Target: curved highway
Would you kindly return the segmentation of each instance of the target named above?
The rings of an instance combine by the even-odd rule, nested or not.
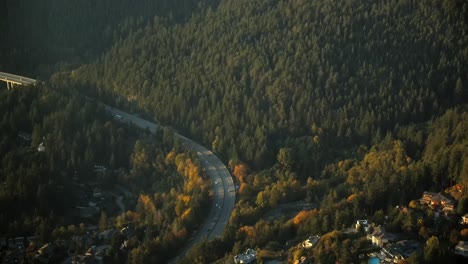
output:
[[[180,139],[184,147],[196,152],[202,165],[213,183],[214,197],[211,210],[203,225],[198,231],[195,236],[184,248],[179,254],[179,256],[172,260],[171,263],[176,263],[180,256],[184,256],[191,248],[195,244],[205,239],[211,240],[222,235],[228,222],[235,203],[235,188],[232,177],[223,163],[211,151],[191,140],[175,132],[175,136]],[[160,126],[158,125],[104,104],[99,103],[105,107],[107,111],[113,114],[115,118],[123,122],[130,122],[143,129],[148,129],[154,134]]]
[[[225,166],[211,151],[191,140],[175,132],[175,136],[180,139],[184,146],[196,152],[202,165],[213,183],[214,197],[210,212],[203,225],[198,231],[193,239],[192,239],[172,262],[177,262],[180,256],[184,256],[191,248],[195,244],[206,238],[206,239],[211,240],[222,235],[225,228],[228,222],[235,203],[235,188],[232,177]],[[159,127],[159,125],[129,114],[120,110],[98,102],[109,112],[113,114],[114,118],[123,122],[129,122],[143,129],[148,129],[154,134]],[[20,84],[34,84],[37,80],[21,76],[0,72],[0,80]]]

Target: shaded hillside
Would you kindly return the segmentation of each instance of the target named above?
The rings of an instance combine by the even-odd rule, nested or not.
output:
[[[128,32],[152,20],[154,16],[160,16],[168,18],[172,23],[178,23],[186,20],[200,3],[210,3],[214,5],[218,1],[172,0],[138,0],[134,1],[126,0],[108,0],[86,1],[75,0],[67,1],[47,0],[43,1],[25,0],[7,0],[0,3],[0,47],[4,52],[0,53],[0,70],[32,75],[49,72],[48,67],[60,63],[82,63],[94,59],[111,46],[113,42],[126,36]]]
[[[342,149],[379,141],[384,134],[403,125],[425,121],[444,112],[447,108],[466,101],[468,42],[465,16],[467,5],[459,1],[379,1],[375,4],[364,1],[291,1],[263,0],[259,1],[224,1],[218,9],[207,9],[183,24],[173,26],[164,19],[156,19],[144,28],[132,32],[128,38],[120,40],[99,62],[83,67],[72,75],[78,82],[95,84],[103,97],[115,93],[136,102],[164,123],[173,125],[201,139],[215,150],[230,158],[239,158],[259,167],[269,164],[280,146],[292,146],[303,160],[297,164],[304,171],[314,170],[321,160],[335,156],[333,149]]]

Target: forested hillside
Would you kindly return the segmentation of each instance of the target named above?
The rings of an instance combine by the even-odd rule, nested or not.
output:
[[[58,83],[52,82],[29,87],[16,86],[14,90],[0,90],[0,109],[2,113],[0,126],[0,238],[25,236],[38,238],[34,243],[29,242],[29,250],[14,257],[32,264],[36,261],[35,251],[43,244],[89,235],[101,216],[99,223],[100,231],[125,227],[130,223],[139,233],[126,237],[132,239],[124,249],[120,248],[121,244],[113,244],[113,253],[105,256],[116,262],[125,263],[128,258],[135,258],[138,264],[144,258],[162,261],[174,256],[175,250],[180,248],[204,218],[209,200],[209,182],[194,153],[183,151],[173,137],[172,131],[164,129],[153,135],[146,131],[139,130],[129,124],[118,122],[98,103],[69,91]],[[117,211],[113,197],[118,189],[114,186],[125,186],[126,191],[136,193],[138,198],[129,198],[120,205],[124,208]],[[75,241],[71,248],[78,248],[76,253],[84,254],[85,245]],[[3,244],[0,248],[0,261],[7,263],[8,258]],[[58,248],[55,255],[56,261],[67,254],[57,253],[64,249]],[[149,246],[153,247],[149,253],[139,253]],[[152,234],[144,237],[142,230]],[[90,217],[87,212],[91,210],[95,211]],[[129,208],[124,210],[126,204]]]
[[[0,192],[0,200],[2,211],[0,215],[1,232],[21,232],[21,227],[9,226],[17,219],[16,225],[21,224],[21,218],[35,216],[47,216],[52,213],[62,215],[74,204],[74,194],[66,195],[74,188],[72,178],[76,176],[76,180],[87,181],[95,180],[94,165],[101,164],[114,168],[127,167],[130,153],[132,148],[131,143],[125,139],[136,134],[122,127],[117,127],[109,121],[109,116],[94,103],[55,91],[49,87],[39,86],[1,92],[0,108],[3,116],[0,123],[1,137],[0,148],[1,158],[0,181],[2,185]],[[102,179],[106,183],[115,182],[112,178]],[[40,144],[44,147],[40,152],[38,148]],[[21,211],[15,210],[22,207]]]
[[[216,9],[208,9],[195,15],[186,23],[174,26],[161,18],[131,33],[129,37],[121,40],[97,63],[80,68],[71,75],[75,81],[93,85],[101,95],[116,93],[155,115],[161,122],[175,126],[200,139],[226,158],[239,158],[259,169],[271,163],[279,147],[289,146],[295,149],[301,173],[316,174],[320,164],[336,156],[336,151],[377,142],[388,132],[408,124],[426,121],[443,113],[448,108],[466,101],[468,95],[466,91],[468,51],[467,24],[465,18],[467,5],[460,1],[376,1],[289,1],[263,0],[259,1],[225,1]]]
[[[55,68],[59,68],[69,64],[75,65],[92,60],[102,52],[109,48],[115,41],[126,36],[128,32],[142,26],[153,19],[156,15],[165,17],[174,24],[182,22],[189,18],[199,4],[216,5],[216,0],[197,1],[193,0],[157,0],[153,1],[145,0],[105,0],[89,1],[73,0],[69,1],[47,0],[40,1],[28,0],[5,0],[0,3],[0,47],[2,51],[0,55],[0,67],[3,71],[27,74],[33,76],[41,75],[46,76],[52,73]]]
[[[428,263],[455,262],[453,251],[459,241],[468,241],[468,224],[460,224],[460,217],[468,211],[468,2],[460,0],[413,1],[313,0],[134,1],[48,1],[44,4],[10,1],[0,28],[12,42],[0,41],[0,68],[30,72],[54,73],[35,89],[1,92],[0,151],[2,155],[0,205],[12,212],[16,206],[26,206],[23,214],[0,214],[0,221],[10,233],[53,229],[47,217],[55,219],[52,213],[65,211],[68,204],[55,198],[66,193],[69,176],[77,171],[84,182],[93,179],[90,168],[98,163],[117,170],[99,180],[106,184],[121,183],[135,193],[142,192],[126,212],[109,221],[104,217],[102,222],[123,229],[131,222],[136,234],[133,238],[114,235],[107,261],[134,263],[164,262],[173,257],[203,220],[208,206],[210,188],[194,153],[182,153],[169,127],[154,136],[110,120],[101,107],[81,95],[110,104],[169,126],[212,150],[228,165],[236,183],[236,204],[222,238],[200,243],[179,262],[184,263],[211,263],[222,259],[227,260],[249,248],[256,248],[259,260],[275,258],[293,262],[305,257],[316,263],[365,263],[370,253],[382,250],[366,239],[373,234],[355,225],[357,219],[368,219],[373,228],[382,227],[418,245],[406,259],[406,263]],[[301,247],[300,242],[312,235],[322,236],[312,248]],[[426,205],[420,198],[432,194],[438,197],[438,203]],[[72,235],[63,229],[53,232],[54,239]],[[20,138],[23,131],[32,135],[30,144]],[[29,19],[21,19],[20,10],[30,10]],[[47,152],[36,152],[39,142],[44,142]],[[451,206],[441,208],[442,200]],[[27,156],[27,163],[18,161]]]

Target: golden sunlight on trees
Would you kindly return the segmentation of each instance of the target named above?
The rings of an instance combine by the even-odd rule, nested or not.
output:
[[[299,225],[301,224],[312,217],[317,215],[318,213],[317,209],[312,209],[314,210],[302,211],[301,211],[294,217],[293,222],[295,225]]]
[[[355,194],[352,194],[349,196],[348,197],[346,200],[346,202],[352,202],[356,199],[358,198],[358,194],[354,193]]]
[[[461,230],[460,233],[461,237],[464,239],[468,239],[468,228],[465,228]]]
[[[250,238],[254,238],[255,234],[255,230],[254,227],[250,226],[243,226],[239,228],[239,232],[243,233],[249,237]]]
[[[234,166],[234,169],[232,173],[236,178],[241,183],[245,181],[245,177],[247,176],[248,172],[248,168],[246,164],[242,163],[241,163]]]

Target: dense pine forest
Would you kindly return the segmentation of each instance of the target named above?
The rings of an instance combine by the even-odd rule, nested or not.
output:
[[[99,228],[103,231],[112,227],[122,228],[130,223],[140,232],[144,229],[151,233],[150,237],[142,239],[142,233],[134,239],[128,250],[142,250],[150,244],[158,247],[150,252],[158,252],[154,261],[166,259],[174,255],[171,250],[179,249],[185,240],[204,218],[209,198],[208,182],[193,153],[183,151],[170,130],[164,129],[155,135],[118,122],[97,103],[69,92],[65,88],[51,84],[32,87],[20,87],[12,91],[2,90],[0,94],[0,108],[3,114],[0,124],[1,137],[0,150],[1,155],[0,184],[0,234],[11,237],[37,235],[36,245],[60,239],[69,239],[73,236],[82,236],[88,232],[92,219],[83,218],[76,211],[90,200],[104,206],[100,210],[96,209],[96,215],[100,217]],[[122,186],[140,195],[132,202],[127,202],[128,210],[120,213],[112,206],[114,202],[100,202],[86,196],[96,196],[96,186],[105,193],[115,193],[115,185]],[[125,262],[132,254],[122,256],[117,253],[120,244],[115,244],[109,261]],[[34,263],[33,254],[28,254],[21,260]],[[75,247],[84,247],[78,242]]]
[[[86,61],[92,61],[116,41],[127,36],[129,32],[144,25],[155,16],[168,17],[176,23],[187,20],[200,2],[209,5],[214,5],[216,1],[210,0],[203,1],[183,0],[139,0],[135,1],[127,0],[108,0],[86,1],[74,0],[65,2],[54,0],[37,1],[29,0],[6,0],[0,3],[0,32],[0,47],[2,51],[0,55],[0,65],[18,73],[30,74],[47,76],[55,70],[70,66],[75,66]]]
[[[10,210],[19,204],[26,204],[30,215],[49,216],[71,206],[64,201],[47,202],[68,189],[66,174],[94,175],[88,170],[98,163],[123,171],[100,179],[105,184],[122,184],[139,195],[133,202],[134,209],[108,222],[120,228],[130,221],[146,233],[123,254],[115,248],[108,254],[109,260],[132,263],[148,263],[168,260],[190,235],[203,221],[203,212],[208,212],[209,184],[194,153],[184,152],[169,134],[174,130],[194,139],[214,152],[228,165],[238,187],[236,205],[223,237],[198,244],[180,261],[184,263],[227,262],[247,248],[256,248],[258,260],[279,259],[291,263],[305,257],[316,263],[367,263],[367,254],[375,251],[361,229],[354,233],[348,230],[359,219],[364,219],[421,245],[403,263],[436,263],[459,260],[452,253],[459,241],[468,241],[468,228],[458,221],[468,210],[468,3],[458,0],[412,1],[311,0],[135,1],[83,1],[61,2],[50,0],[45,4],[28,1],[7,2],[0,28],[8,41],[0,41],[0,70],[43,77],[44,85],[22,91],[3,91],[0,95],[3,118],[1,124],[2,181],[6,182],[1,206]],[[99,105],[84,98],[93,98],[170,127],[153,136],[112,120]],[[428,191],[445,195],[456,203],[452,212],[442,214],[422,205],[419,200]],[[0,219],[9,230],[27,228],[13,221],[21,216],[12,214]],[[295,246],[312,234],[322,236],[312,249]],[[30,149],[42,142],[57,149],[44,154]],[[31,143],[21,143],[18,132],[31,132]],[[18,166],[19,155],[29,155],[28,163]],[[26,9],[31,19],[23,19],[17,14]],[[300,203],[299,210],[290,209]],[[56,226],[66,223],[61,219]]]
[[[315,177],[323,164],[336,157],[335,149],[341,152],[362,145],[368,145],[379,141],[389,132],[397,132],[403,126],[430,120],[434,116],[442,115],[445,110],[467,100],[465,89],[467,61],[467,39],[463,8],[435,2],[431,3],[383,1],[379,4],[351,1],[340,4],[334,1],[226,1],[215,11],[208,9],[181,25],[174,26],[164,19],[156,19],[145,27],[131,33],[129,37],[120,41],[98,62],[71,72],[71,78],[97,88],[96,94],[103,95],[116,93],[127,101],[136,101],[139,106],[153,114],[163,123],[170,124],[200,139],[226,158],[237,158],[259,168],[271,165],[278,149],[285,146],[297,149],[299,163],[295,164],[301,172]]]

